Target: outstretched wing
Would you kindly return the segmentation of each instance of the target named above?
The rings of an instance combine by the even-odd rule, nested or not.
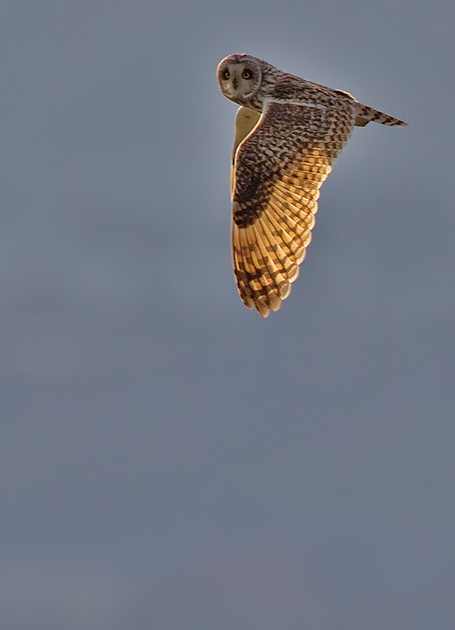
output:
[[[292,102],[270,101],[255,127],[237,147],[234,161],[232,244],[234,269],[241,298],[248,308],[255,307],[262,316],[267,317],[270,310],[279,310],[282,300],[289,295],[292,282],[297,278],[300,264],[304,258],[314,224],[320,187],[331,170],[331,166],[342,150],[352,131],[356,115],[356,102],[342,99],[327,106]]]

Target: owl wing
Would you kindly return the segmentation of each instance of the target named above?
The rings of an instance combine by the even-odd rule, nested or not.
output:
[[[298,276],[299,268],[311,239],[311,230],[314,226],[320,187],[331,170],[331,166],[342,150],[352,131],[356,115],[356,102],[342,101],[328,106],[271,100],[253,130],[249,129],[234,151],[234,161],[232,241],[233,262],[239,293],[247,308],[255,308],[266,318],[271,310],[279,310],[282,300],[289,295],[292,283]]]

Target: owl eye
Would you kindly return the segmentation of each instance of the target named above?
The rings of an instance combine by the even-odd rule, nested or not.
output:
[[[228,79],[230,78],[230,72],[227,70],[226,69],[223,73],[223,79],[227,80]]]
[[[242,77],[247,80],[250,79],[252,75],[250,71],[249,70],[245,70],[242,74]]]

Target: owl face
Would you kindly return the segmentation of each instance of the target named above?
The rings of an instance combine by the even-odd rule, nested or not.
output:
[[[259,90],[262,79],[262,73],[258,59],[244,54],[238,54],[229,56],[222,60],[218,67],[217,73],[219,85],[222,92],[229,99],[239,104],[245,103],[247,99],[252,97]]]

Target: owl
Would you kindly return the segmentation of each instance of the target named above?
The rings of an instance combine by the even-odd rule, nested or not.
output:
[[[249,309],[255,308],[264,317],[279,309],[299,274],[299,268],[311,240],[320,188],[349,138],[354,126],[363,127],[371,121],[390,126],[403,126],[407,123],[359,103],[347,92],[329,88],[281,71],[264,61],[246,54],[233,54],[222,60],[216,70],[221,93],[240,106],[237,113],[231,171],[232,223],[232,257],[238,289],[242,300]]]

